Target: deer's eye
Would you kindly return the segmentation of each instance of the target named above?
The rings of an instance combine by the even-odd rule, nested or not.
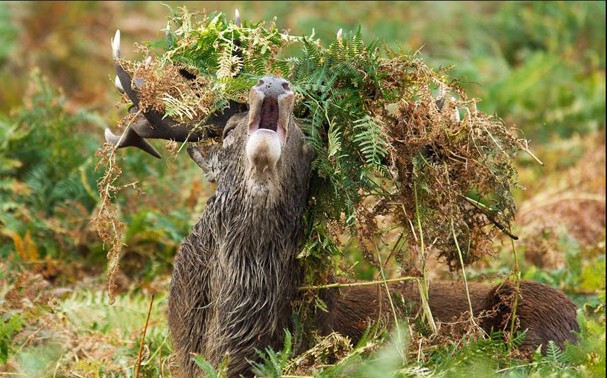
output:
[[[234,130],[236,126],[236,124],[232,125],[226,125],[225,129],[224,127],[222,138],[224,139],[230,135]]]
[[[233,132],[238,124],[232,123],[234,124],[228,125],[224,128],[222,137],[223,141],[222,144],[224,148],[230,145],[234,142],[234,137]]]

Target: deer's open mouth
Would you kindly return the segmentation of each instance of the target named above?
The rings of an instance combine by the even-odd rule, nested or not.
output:
[[[263,100],[259,124],[259,129],[269,129],[277,132],[279,115],[278,108],[278,103],[277,99],[267,97]]]
[[[288,129],[288,112],[285,117],[280,117],[285,113],[280,111],[279,99],[269,97],[265,97],[258,106],[258,109],[254,110],[252,105],[250,112],[249,135],[250,135],[259,130],[269,130],[277,133],[282,145],[286,142],[286,138]]]
[[[279,103],[278,99],[270,97],[264,97],[262,101],[259,109],[254,120],[249,126],[249,135],[250,135],[258,130],[269,130],[277,133],[281,143],[284,145],[286,139],[288,119],[281,119],[280,115],[281,115]]]
[[[259,130],[269,130],[277,133],[281,144],[284,145],[287,137],[290,114],[292,114],[294,94],[290,89],[288,82],[284,79],[273,77],[265,77],[260,80],[258,84],[252,88],[249,97],[250,110],[249,111],[249,136]]]

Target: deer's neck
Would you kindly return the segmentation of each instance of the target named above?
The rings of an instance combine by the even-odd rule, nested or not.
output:
[[[267,202],[260,202],[259,198],[251,199],[246,191],[235,191],[219,194],[214,201],[220,208],[214,220],[214,229],[218,230],[216,242],[216,255],[210,259],[209,282],[211,305],[209,328],[209,335],[215,338],[214,349],[218,356],[226,353],[242,355],[243,351],[250,355],[244,356],[250,359],[255,357],[254,349],[267,346],[277,349],[281,347],[285,328],[289,327],[291,319],[291,304],[295,297],[302,278],[300,267],[296,257],[301,245],[303,230],[303,215],[305,204],[305,189],[300,189],[298,194],[284,187],[284,195]]]

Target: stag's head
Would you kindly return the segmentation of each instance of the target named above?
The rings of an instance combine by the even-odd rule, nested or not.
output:
[[[249,111],[235,114],[228,120],[223,128],[221,145],[206,150],[197,146],[188,150],[191,156],[206,173],[209,180],[218,182],[218,191],[227,190],[242,182],[246,182],[245,192],[261,204],[276,200],[286,185],[294,184],[305,185],[303,179],[307,179],[312,154],[310,148],[306,145],[303,133],[295,121],[293,114],[294,94],[286,80],[273,76],[264,76],[249,92]],[[288,183],[289,179],[296,182]]]
[[[302,185],[307,186],[308,173],[313,155],[312,149],[305,142],[304,134],[295,121],[293,111],[295,94],[287,80],[271,75],[262,77],[250,90],[248,104],[240,104],[231,101],[229,107],[208,117],[206,132],[194,130],[190,125],[178,122],[152,109],[139,111],[139,96],[131,77],[123,68],[118,60],[120,53],[119,43],[120,35],[118,31],[112,42],[115,60],[116,78],[115,82],[118,90],[127,94],[133,104],[130,111],[139,113],[120,137],[106,130],[106,141],[119,147],[135,146],[159,158],[160,154],[144,139],[153,138],[173,140],[179,142],[196,142],[208,137],[219,136],[220,144],[203,147],[197,146],[188,148],[189,155],[203,170],[210,181],[217,182],[219,193],[237,188],[254,203],[264,205],[272,204],[282,195],[288,195],[289,187],[301,191]],[[187,73],[186,79],[191,79],[191,73]]]

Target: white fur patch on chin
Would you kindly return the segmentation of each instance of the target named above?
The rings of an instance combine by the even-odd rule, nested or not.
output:
[[[255,199],[254,203],[259,207],[264,207],[271,206],[276,198],[277,185],[276,180],[276,165],[281,156],[282,150],[282,145],[279,137],[277,133],[271,130],[265,129],[259,129],[250,134],[246,146],[246,156],[248,161],[247,174],[248,193]]]
[[[282,149],[280,139],[277,133],[271,130],[265,129],[258,129],[249,136],[246,146],[246,154],[250,168],[259,173],[267,171],[273,171],[281,155]]]

